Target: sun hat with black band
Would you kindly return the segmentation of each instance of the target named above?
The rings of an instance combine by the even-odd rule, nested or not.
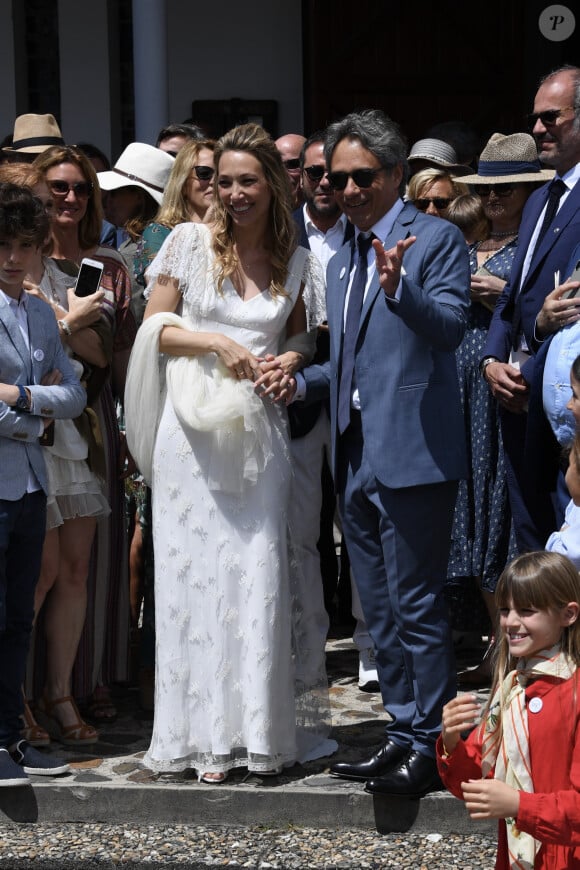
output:
[[[2,151],[12,155],[16,152],[28,154],[39,154],[52,146],[65,144],[60,128],[52,114],[25,114],[15,118],[12,144],[3,148]]]
[[[471,167],[458,163],[456,152],[453,147],[446,142],[442,140],[431,138],[428,138],[419,140],[413,144],[406,161],[412,166],[414,161],[426,161],[434,166],[447,170],[451,175],[458,176],[462,176],[470,173],[473,171]]]
[[[162,203],[163,194],[173,166],[175,162],[175,158],[166,152],[146,143],[133,142],[128,145],[122,153],[111,170],[97,173],[99,184],[102,190],[111,191],[125,187],[136,186],[141,188],[151,195],[158,204]]]
[[[532,136],[526,133],[518,133],[507,135],[495,132],[490,138],[479,158],[477,173],[462,177],[462,181],[467,184],[481,185],[490,184],[506,184],[520,182],[545,182],[551,180],[554,176],[554,170],[542,169],[538,156],[536,144]]]

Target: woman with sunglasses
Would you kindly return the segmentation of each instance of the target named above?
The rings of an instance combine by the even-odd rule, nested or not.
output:
[[[489,236],[469,246],[471,270],[471,303],[465,336],[456,353],[471,468],[470,479],[460,482],[455,512],[448,577],[454,585],[467,621],[473,622],[473,611],[480,611],[482,598],[493,629],[496,620],[494,593],[497,580],[508,561],[516,555],[507,492],[504,461],[497,404],[479,370],[493,309],[509,277],[518,242],[518,231],[524,206],[531,192],[554,173],[541,170],[534,141],[527,133],[517,133],[509,136],[494,133],[481,153],[477,173],[461,177],[480,197],[490,225]],[[491,680],[491,641],[479,666],[459,674],[459,686],[466,688],[485,687]]]
[[[145,227],[135,258],[135,273],[140,284],[145,287],[145,270],[158,252],[163,242],[174,227],[181,223],[192,222],[209,222],[214,192],[213,182],[215,141],[208,139],[187,141],[176,157],[159,207],[154,220]]]
[[[111,248],[100,246],[99,240],[103,215],[99,183],[91,162],[81,151],[71,146],[56,146],[48,149],[36,158],[34,165],[40,170],[52,196],[54,209],[51,225],[50,255],[63,271],[68,270],[74,278],[84,257],[100,260],[104,266],[100,287],[104,294],[101,311],[113,332],[111,368],[94,406],[94,427],[103,445],[105,493],[111,509],[109,517],[98,522],[86,585],[76,592],[78,599],[78,622],[86,599],[86,618],[80,638],[72,680],[72,691],[61,698],[45,696],[41,703],[46,722],[62,734],[80,718],[71,696],[76,697],[94,719],[109,719],[117,715],[108,692],[109,683],[127,679],[129,618],[127,594],[127,548],[123,485],[118,470],[122,466],[120,437],[114,399],[122,399],[127,364],[136,331],[134,319],[130,311],[130,280],[123,258]],[[67,604],[63,601],[63,612],[68,613]]]
[[[451,202],[458,196],[469,192],[466,185],[458,181],[444,169],[429,167],[418,172],[410,178],[408,188],[407,197],[419,210],[437,217],[445,217],[445,211]]]
[[[155,712],[152,741],[144,763],[160,772],[196,769],[201,780],[213,784],[223,782],[231,769],[240,767],[270,775],[295,762],[309,746],[313,758],[335,748],[324,740],[323,710],[325,685],[294,687],[293,636],[296,656],[311,646],[302,633],[311,630],[308,619],[292,607],[298,567],[289,561],[287,518],[291,471],[285,404],[271,401],[272,371],[264,372],[264,364],[286,350],[280,366],[287,366],[285,377],[304,362],[304,354],[287,348],[308,330],[313,335],[325,316],[321,265],[308,250],[296,246],[288,177],[271,137],[260,126],[246,123],[225,134],[216,144],[215,213],[211,224],[182,223],[173,230],[148,270],[149,303],[132,355],[127,384],[127,435],[134,458],[152,487],[155,560],[156,657]],[[310,724],[308,736],[297,728],[298,717]]]

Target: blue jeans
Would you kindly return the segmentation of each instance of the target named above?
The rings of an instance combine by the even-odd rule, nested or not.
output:
[[[9,747],[19,739],[22,726],[20,719],[23,709],[22,685],[25,677],[26,665],[34,614],[34,592],[39,576],[46,523],[46,497],[43,491],[36,491],[14,501],[0,500],[0,747]]]

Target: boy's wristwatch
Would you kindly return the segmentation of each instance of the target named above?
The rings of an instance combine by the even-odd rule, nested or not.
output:
[[[26,390],[23,385],[18,385],[19,395],[15,406],[18,411],[27,413],[30,412],[30,402],[28,394]]]

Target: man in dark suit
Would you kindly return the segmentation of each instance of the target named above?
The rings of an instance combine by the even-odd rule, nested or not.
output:
[[[318,643],[316,649],[308,651],[308,666],[325,674],[325,646],[329,625],[329,619],[325,601],[332,593],[325,588],[321,567],[327,580],[326,586],[337,586],[337,562],[334,547],[333,522],[335,507],[334,490],[330,473],[330,423],[326,404],[323,400],[306,405],[296,402],[288,408],[291,438],[291,450],[293,470],[292,496],[290,502],[290,523],[297,556],[305,576],[303,590],[307,597],[301,604],[313,623]],[[300,183],[304,204],[292,212],[298,231],[298,243],[313,252],[325,269],[330,259],[354,233],[354,227],[341,212],[328,180],[324,152],[324,134],[320,130],[307,138],[300,153]],[[323,363],[329,359],[328,329],[321,328],[317,336],[315,363]]]
[[[384,706],[390,715],[386,741],[377,753],[355,764],[337,763],[330,769],[334,775],[367,782],[368,792],[419,797],[439,784],[433,750],[440,728],[442,706],[456,693],[455,668],[447,610],[443,596],[457,483],[466,473],[465,444],[454,350],[464,336],[470,280],[467,250],[461,233],[449,222],[426,215],[402,200],[407,174],[407,145],[396,124],[378,110],[352,114],[327,128],[325,153],[338,203],[355,227],[355,243],[345,245],[330,262],[327,271],[327,312],[330,337],[330,363],[306,368],[297,379],[296,398],[317,399],[330,393],[333,469],[347,546],[367,625],[375,646],[378,673]]]
[[[541,163],[556,171],[555,178],[530,196],[523,213],[519,234],[519,243],[510,278],[496,306],[480,366],[494,396],[500,403],[502,434],[505,448],[508,489],[519,551],[543,549],[556,521],[550,497],[536,486],[536,478],[529,466],[530,452],[524,448],[538,424],[535,410],[530,416],[527,412],[531,385],[534,381],[535,356],[541,344],[550,334],[576,318],[578,300],[564,300],[552,290],[567,277],[565,273],[572,252],[580,237],[580,117],[580,68],[567,66],[547,75],[540,83],[535,99],[531,121]]]

